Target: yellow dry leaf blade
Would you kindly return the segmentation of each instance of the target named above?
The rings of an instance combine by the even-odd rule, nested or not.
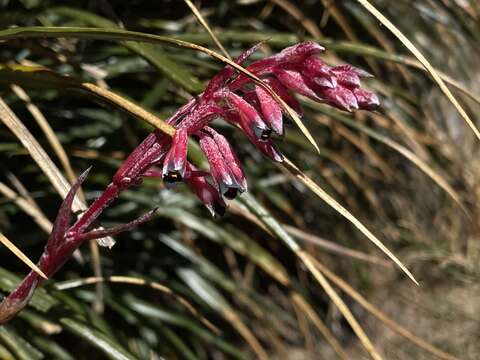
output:
[[[299,251],[297,254],[312,274],[322,287],[332,301],[337,307],[351,327],[372,359],[379,360],[382,358],[375,348],[373,344],[364,331],[348,307],[332,287],[324,276],[315,266],[311,256],[303,251]]]
[[[6,237],[1,233],[0,234],[0,242],[6,247],[13,253],[23,262],[35,272],[40,276],[45,279],[49,279],[48,278],[30,259],[19,249]]]
[[[225,48],[223,46],[210,27],[207,22],[202,15],[199,10],[193,3],[191,0],[184,0],[187,5],[188,5],[192,12],[199,22],[205,29],[209,34],[212,39],[225,56],[231,60],[231,58],[229,54]]]
[[[356,0],[364,7],[384,25],[399,39],[402,43],[421,63],[430,74],[441,90],[447,97],[474,133],[476,137],[480,140],[480,132],[458,101],[453,95],[439,74],[425,57],[407,37],[388,19],[367,0]]]
[[[417,346],[425,350],[438,358],[446,360],[459,360],[459,358],[445,352],[424,340],[418,337],[388,316],[371,303],[352,287],[348,283],[326,267],[326,266],[317,259],[311,258],[316,268],[326,277],[339,288],[353,299],[367,311],[382,322],[393,331],[410,341]]]
[[[0,119],[17,137],[30,154],[35,161],[48,178],[54,187],[61,196],[65,197],[70,187],[69,183],[67,181],[63,176],[58,168],[53,162],[45,151],[34,137],[17,116],[13,112],[1,97],[0,99]],[[76,197],[72,206],[74,211],[83,210],[87,207]]]
[[[283,165],[290,172],[312,191],[340,214],[348,220],[372,242],[386,254],[415,284],[420,285],[403,263],[369,230],[353,215],[305,174],[293,163],[287,158],[285,158]]]
[[[220,330],[203,316],[201,315],[199,311],[182,296],[177,294],[169,287],[161,283],[147,280],[142,278],[136,277],[117,275],[105,277],[96,277],[96,276],[63,281],[55,283],[55,288],[61,291],[99,283],[115,283],[126,284],[149,287],[153,289],[164,293],[170,296],[179,302],[183,306],[193,315],[197,318],[206,326],[216,334],[220,334]]]

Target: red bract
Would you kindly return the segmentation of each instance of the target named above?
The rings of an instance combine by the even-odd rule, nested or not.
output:
[[[331,71],[335,76],[338,84],[348,88],[356,88],[360,87],[361,83],[360,82],[360,78],[356,72],[354,71],[348,70],[350,71],[344,70],[344,67],[334,67],[330,69],[332,70]]]
[[[336,78],[332,72],[330,67],[323,63],[319,58],[315,57],[308,57],[302,65],[302,71],[305,76],[309,78],[314,82],[321,86],[333,88],[337,85]]]
[[[117,234],[122,231],[127,231],[151,218],[154,212],[150,212],[133,221],[109,229],[99,230],[92,229],[94,222],[111,203],[126,189],[141,185],[143,177],[162,177],[166,183],[183,180],[187,184],[214,216],[222,216],[227,208],[223,197],[232,198],[247,190],[247,182],[240,163],[233,148],[224,136],[218,133],[209,126],[214,119],[221,118],[241,128],[249,140],[267,157],[278,162],[283,161],[283,156],[275,147],[270,135],[272,131],[283,135],[283,116],[281,107],[267,90],[252,82],[251,78],[227,65],[208,84],[204,93],[195,97],[165,121],[177,129],[173,139],[156,129],[131,153],[114,175],[111,183],[72,226],[69,225],[73,198],[88,172],[83,173],[72,187],[61,206],[50,237],[38,264],[39,268],[48,276],[52,275],[69,259],[71,255],[84,241]],[[250,64],[247,69],[259,78],[301,117],[303,109],[293,95],[297,93],[347,111],[356,109],[373,110],[380,104],[376,94],[362,88],[360,78],[371,76],[366,72],[349,65],[329,67],[316,56],[325,49],[312,41],[292,45],[277,54]],[[0,324],[7,321],[25,306],[42,280],[33,270],[22,282],[0,305]],[[187,161],[187,144],[190,134],[200,138],[200,145],[208,160],[210,172],[199,170]],[[262,44],[258,44],[241,54],[234,62],[242,65]],[[216,187],[208,182],[207,177],[212,177]]]
[[[269,77],[262,80],[268,84],[275,93],[290,107],[296,112],[298,116],[303,116],[303,110],[299,103],[295,98],[288,90],[288,89],[281,84],[278,80],[274,78]]]
[[[339,85],[334,88],[326,88],[320,90],[321,95],[325,102],[342,110],[350,111],[353,109],[359,109],[357,99],[352,91],[345,87]]]
[[[380,104],[379,100],[376,94],[372,92],[362,89],[358,88],[353,90],[353,92],[357,100],[360,109],[372,111],[376,109],[377,109]]]
[[[310,98],[316,101],[320,101],[322,100],[316,93],[312,88],[312,84],[309,84],[309,80],[301,73],[297,71],[293,70],[288,70],[281,68],[274,68],[273,72],[277,79],[288,89],[294,92],[299,94]]]
[[[298,63],[302,61],[306,58],[322,52],[326,49],[313,41],[307,41],[286,48],[279,53],[271,57],[278,63],[276,64],[285,63]]]

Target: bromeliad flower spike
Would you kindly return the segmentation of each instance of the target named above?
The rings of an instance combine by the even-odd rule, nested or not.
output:
[[[209,83],[204,92],[187,103],[166,121],[177,130],[172,139],[158,130],[151,133],[129,156],[114,175],[112,181],[105,190],[89,207],[74,224],[70,227],[71,206],[75,193],[88,174],[88,170],[81,175],[64,200],[60,208],[51,234],[38,264],[39,268],[49,277],[56,273],[78,247],[87,239],[95,239],[127,231],[151,218],[153,211],[129,223],[105,230],[93,230],[93,223],[121,192],[133,186],[140,186],[144,177],[160,177],[169,186],[184,181],[214,216],[222,216],[226,209],[225,199],[232,199],[247,190],[247,182],[241,164],[228,140],[209,125],[215,119],[223,119],[240,128],[257,149],[273,161],[282,162],[283,156],[276,148],[271,138],[272,133],[283,135],[284,131],[282,106],[264,89],[253,83],[246,75],[237,73],[234,68],[226,65]],[[318,102],[323,102],[347,112],[358,109],[373,110],[379,105],[377,95],[361,87],[361,78],[371,76],[366,72],[349,65],[329,67],[318,56],[325,49],[314,42],[303,42],[285,49],[279,53],[250,64],[247,69],[271,87],[280,98],[301,116],[303,110],[293,95],[297,93]],[[33,270],[0,305],[0,323],[4,323],[16,315],[28,302],[42,279]],[[189,136],[197,139],[208,161],[210,171],[199,170],[187,160],[187,147]],[[246,51],[236,59],[236,64],[242,64],[259,48],[260,44]]]

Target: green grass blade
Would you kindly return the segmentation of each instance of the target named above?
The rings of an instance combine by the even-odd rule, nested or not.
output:
[[[182,87],[189,92],[198,93],[202,91],[204,87],[197,77],[184,67],[174,61],[160,49],[151,46],[147,44],[127,41],[128,42],[122,42],[127,48],[143,57],[153,65],[165,76],[178,85]],[[114,22],[89,12],[67,7],[56,7],[47,10],[47,13],[68,17],[81,22],[87,25],[102,28],[118,28]]]
[[[136,358],[126,350],[119,344],[98,330],[80,321],[68,318],[63,318],[59,321],[68,330],[74,334],[82,338],[92,345],[99,349],[109,358],[113,360],[133,360]]]

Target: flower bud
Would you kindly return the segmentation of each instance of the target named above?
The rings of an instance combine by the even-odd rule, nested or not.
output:
[[[223,112],[223,117],[228,121],[235,124],[240,124],[245,134],[254,145],[265,155],[271,159],[277,162],[282,162],[283,158],[282,154],[276,150],[271,139],[259,140],[256,137],[252,129],[251,128],[242,126],[242,121],[239,114],[236,112],[228,111]]]
[[[295,92],[310,98],[316,101],[321,101],[321,100],[308,82],[308,81],[300,72],[293,70],[287,70],[278,67],[273,70],[274,74],[279,81],[288,89]]]
[[[286,48],[276,55],[272,56],[276,61],[281,62],[299,62],[310,56],[322,52],[326,49],[313,41],[306,41]]]
[[[337,82],[341,85],[350,89],[357,88],[361,86],[360,82],[360,78],[356,71],[355,71],[349,67],[345,66],[340,66],[331,68],[332,73],[335,75]]]
[[[376,94],[370,91],[359,88],[353,90],[353,93],[357,100],[360,109],[372,111],[377,109],[380,104],[379,100]]]
[[[354,109],[358,109],[359,107],[356,97],[352,91],[342,86],[338,85],[334,88],[326,88],[321,90],[321,95],[324,99],[325,102],[342,110],[351,111]]]
[[[319,86],[324,87],[334,88],[337,84],[336,78],[332,72],[330,67],[323,63],[319,58],[313,56],[308,58],[303,62],[302,67],[302,72],[304,76],[310,79]]]

